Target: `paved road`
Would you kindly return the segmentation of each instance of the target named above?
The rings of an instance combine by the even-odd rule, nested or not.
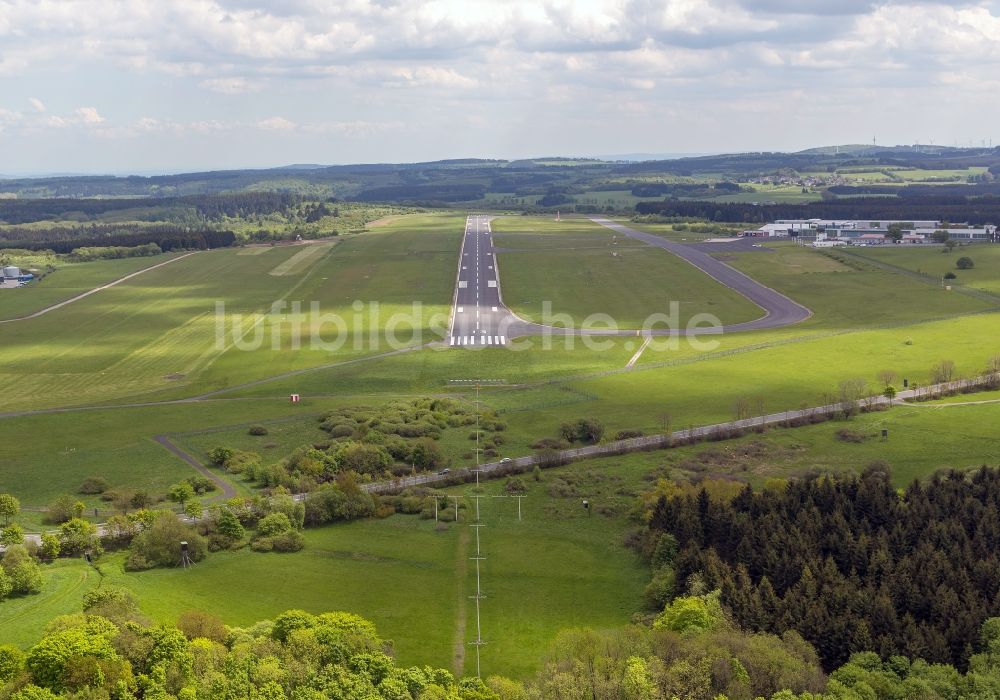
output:
[[[559,451],[558,456],[563,463],[583,458],[622,454],[635,451],[663,448],[680,441],[706,438],[735,429],[747,429],[785,424],[789,421],[823,413],[837,413],[843,409],[843,404],[837,403],[804,409],[792,410],[744,419],[680,430],[671,433],[639,437]],[[433,473],[360,485],[362,489],[371,493],[391,493],[415,486],[446,486],[459,481],[472,481],[475,477],[473,467],[451,470],[448,474]],[[874,405],[887,405],[944,391],[955,391],[967,386],[982,386],[980,379],[960,380],[900,391],[893,403],[881,395],[868,400]],[[501,472],[511,467],[528,468],[540,463],[539,455],[528,455],[479,465],[480,476]],[[160,441],[165,446],[182,456],[189,464],[198,461]],[[36,532],[25,536],[37,543],[40,537]],[[303,501],[308,494],[294,494],[293,499]],[[98,534],[105,534],[105,525],[98,524]],[[195,520],[181,515],[182,521],[191,522]],[[866,404],[863,400],[854,403],[860,408]]]
[[[501,298],[496,257],[490,227],[490,216],[472,215],[467,217],[459,261],[448,342],[449,346],[505,346],[509,338],[528,334],[527,326],[504,306]]]
[[[643,241],[649,245],[667,250],[688,262],[723,284],[745,297],[765,311],[765,316],[752,321],[723,326],[723,332],[777,328],[803,321],[811,316],[811,311],[780,293],[758,282],[700,249],[671,241],[656,235],[636,230],[606,219],[594,218],[594,222],[632,238]]]
[[[205,477],[217,485],[222,490],[220,494],[208,500],[212,501],[227,500],[236,496],[236,490],[229,482],[221,478],[194,457],[175,444],[166,435],[156,435],[154,440],[176,456],[188,464]]]
[[[674,431],[670,433],[645,436],[558,451],[558,463],[565,463],[586,458],[616,455],[653,449],[663,449],[677,443],[707,439],[714,436],[731,434],[734,429],[749,430],[762,427],[787,425],[789,421],[805,419],[815,415],[838,415],[845,406],[839,402],[803,409],[791,410],[743,419]],[[472,467],[455,469],[446,474],[434,473],[365,484],[361,488],[372,493],[393,493],[415,486],[446,486],[458,482],[475,481],[475,473]],[[899,391],[893,401],[881,396],[868,397],[871,406],[893,406],[910,399],[931,395],[936,392],[958,390],[967,385],[975,385],[977,380],[958,380],[920,388]],[[524,470],[542,462],[537,454],[478,465],[481,478],[490,478],[489,475],[513,467]],[[859,410],[866,406],[866,400],[854,401]]]

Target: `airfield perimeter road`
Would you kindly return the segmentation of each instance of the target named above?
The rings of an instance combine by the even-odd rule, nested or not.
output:
[[[459,261],[448,340],[449,346],[505,346],[511,339],[524,336],[552,334],[559,335],[628,336],[637,335],[637,330],[578,329],[549,326],[523,321],[503,304],[499,281],[499,272],[491,234],[490,217],[485,215],[470,215],[467,219]],[[692,329],[655,328],[641,331],[644,336],[708,334],[777,328],[800,322],[812,316],[810,310],[697,248],[670,241],[658,236],[636,230],[606,219],[594,218],[594,222],[627,236],[676,255],[760,307],[765,315],[751,321],[717,327],[700,327]]]

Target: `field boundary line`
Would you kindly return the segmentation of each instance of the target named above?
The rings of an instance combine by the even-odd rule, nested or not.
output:
[[[0,324],[32,319],[39,317],[45,314],[73,303],[98,292],[115,286],[139,275],[175,262],[195,254],[203,251],[196,251],[187,253],[163,262],[142,269],[117,279],[113,281],[82,293],[67,300],[51,305],[40,310],[27,315],[10,319],[6,319],[0,320]]]

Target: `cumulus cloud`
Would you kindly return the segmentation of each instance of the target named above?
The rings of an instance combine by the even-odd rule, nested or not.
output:
[[[560,137],[576,132],[580,143],[592,143],[592,134],[608,132],[607,121],[627,115],[637,127],[613,130],[636,140],[654,140],[669,132],[657,120],[668,117],[693,128],[732,131],[746,113],[773,115],[763,128],[780,143],[789,131],[778,126],[792,114],[781,100],[802,99],[814,106],[795,110],[820,135],[823,125],[854,123],[867,134],[871,112],[835,116],[829,105],[866,104],[876,95],[899,97],[901,104],[918,99],[930,123],[955,114],[945,106],[959,102],[984,125],[996,107],[1000,67],[1000,5],[994,0],[379,0],[174,0],[165,3],[81,0],[77,3],[0,0],[0,76],[27,79],[21,93],[0,95],[26,111],[0,113],[1,129],[75,129],[105,136],[220,134],[242,131],[273,139],[306,135],[335,138],[400,132],[399,119],[419,134],[447,123],[446,142],[464,128],[473,146],[477,133],[507,133],[520,144],[525,124],[542,136],[537,110],[559,111],[551,132]],[[136,83],[165,86],[150,103],[100,104],[62,113],[31,96],[30,78],[36,71],[64,75],[68,86],[126,78]],[[158,99],[176,90],[179,100]]]
[[[284,131],[290,131],[296,129],[296,124],[289,120],[279,116],[275,116],[260,120],[257,123],[257,127],[265,130]]]
[[[78,122],[88,126],[94,126],[103,123],[105,120],[99,113],[97,109],[93,107],[79,107],[74,112],[74,117]]]
[[[264,85],[259,81],[253,81],[240,77],[223,77],[206,79],[199,82],[199,86],[203,88],[214,92],[231,95],[250,93],[254,93],[260,91]]]

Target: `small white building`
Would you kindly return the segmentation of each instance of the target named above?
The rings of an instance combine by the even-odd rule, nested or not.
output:
[[[2,268],[3,278],[8,279],[15,279],[21,276],[21,272],[19,268],[15,266],[7,266]]]

